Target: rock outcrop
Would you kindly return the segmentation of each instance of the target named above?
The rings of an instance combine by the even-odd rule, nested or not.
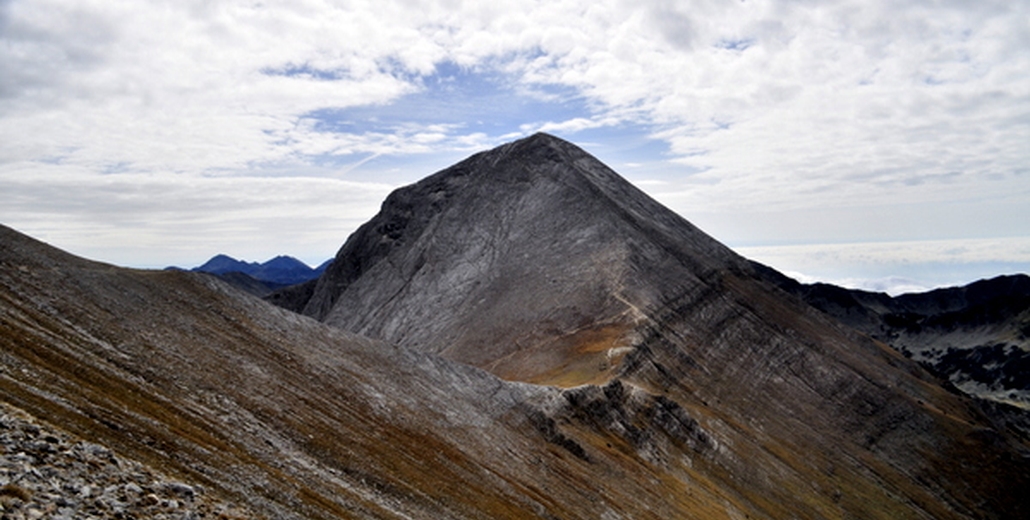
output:
[[[122,459],[105,447],[79,439],[6,404],[0,403],[0,516],[10,520],[35,519],[62,519],[145,518],[157,520],[203,519],[240,519],[253,517],[253,513],[207,496],[201,487],[195,487],[169,478],[136,462]]]

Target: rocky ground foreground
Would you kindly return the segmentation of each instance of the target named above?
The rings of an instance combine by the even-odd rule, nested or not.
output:
[[[0,403],[0,520],[45,519],[148,519],[167,520],[252,518],[250,514],[205,493],[202,488],[176,481],[154,472],[136,462],[124,460],[105,447],[76,438],[52,426],[40,422],[16,408]]]

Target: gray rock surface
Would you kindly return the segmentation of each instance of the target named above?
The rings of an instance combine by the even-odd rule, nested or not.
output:
[[[248,518],[254,516],[244,509],[206,495],[202,488],[174,480],[136,462],[119,457],[107,448],[78,438],[4,403],[0,403],[0,516],[6,520],[41,519],[109,519],[142,518],[165,520]]]
[[[675,287],[699,280],[720,269],[749,269],[746,261],[643,193],[580,148],[546,134],[539,134],[474,156],[413,185],[395,191],[384,202],[381,212],[348,239],[301,309],[304,314],[343,329],[482,367],[523,380],[540,380],[554,366],[554,349],[575,348],[585,339],[596,338],[606,352],[632,340],[621,333],[641,319],[638,303],[656,301],[667,288],[654,284],[655,278],[686,276],[690,279],[660,280]],[[596,362],[606,353],[591,352]],[[302,307],[293,299],[288,307]]]

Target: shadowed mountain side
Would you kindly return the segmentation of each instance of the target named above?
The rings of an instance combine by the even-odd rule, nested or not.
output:
[[[214,278],[193,273],[136,271],[80,260],[0,226],[0,396],[7,403],[58,424],[73,434],[109,447],[120,455],[205,488],[268,518],[729,518],[761,515],[761,504],[751,503],[706,468],[721,466],[718,444],[678,405],[622,384],[573,392],[504,382],[480,370],[362,338],[276,308],[233,289]]]
[[[300,314],[302,313],[304,308],[311,299],[319,279],[314,279],[306,282],[278,289],[262,296],[264,300],[277,306],[291,311]]]
[[[241,272],[233,271],[220,274],[212,274],[232,286],[257,297],[264,297],[284,287],[280,284],[263,281]]]
[[[945,391],[936,378],[885,345],[854,332],[764,280],[751,264],[638,190],[587,153],[569,143],[542,133],[477,155],[388,196],[380,213],[348,239],[303,306],[303,312],[335,326],[485,368],[506,379],[571,387],[590,382],[602,389],[631,384],[683,409],[719,446],[718,469],[710,474],[773,517],[1019,517],[1029,509],[1019,486],[1030,484],[1024,439],[990,422],[976,403]],[[613,431],[633,432],[615,419],[596,422]],[[601,395],[573,387],[565,395]],[[589,409],[597,400],[572,400]]]
[[[965,392],[975,396],[1030,410],[1030,277],[1023,275],[1002,276],[964,286],[897,296],[843,288],[827,284],[802,284],[760,264],[754,264],[762,276],[832,317],[876,339],[886,342],[909,357],[926,365]]]

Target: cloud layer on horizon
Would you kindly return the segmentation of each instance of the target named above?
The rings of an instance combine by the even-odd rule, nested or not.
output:
[[[164,237],[187,249],[188,234],[167,234],[176,222],[195,218],[209,223],[197,244],[262,236],[283,252],[304,256],[315,239],[297,241],[297,228],[340,244],[347,228],[377,205],[388,186],[410,182],[470,153],[540,129],[576,140],[684,216],[708,215],[716,234],[754,241],[763,234],[746,222],[754,210],[775,214],[835,212],[840,222],[874,220],[875,206],[963,208],[984,220],[968,222],[955,236],[1030,235],[1030,46],[1030,3],[997,1],[901,2],[671,1],[526,1],[513,9],[479,2],[390,0],[337,2],[160,1],[117,3],[101,1],[0,0],[0,186],[0,220],[51,234],[66,222],[82,227],[108,203],[122,216],[106,222],[113,243],[144,234],[156,244]],[[903,237],[889,224],[876,224],[843,240],[916,239],[933,225],[915,226]],[[159,202],[134,206],[111,194],[112,186],[135,186]],[[261,217],[273,199],[281,227],[269,232]],[[154,263],[123,252],[105,257],[109,261]],[[66,232],[57,243],[78,251],[83,241]],[[180,201],[177,212],[159,201],[171,193]],[[807,233],[786,226],[772,240]],[[813,241],[825,241],[832,231],[809,232]],[[306,209],[284,209],[301,199]],[[260,188],[240,188],[258,178]]]
[[[1030,264],[1030,237],[1002,238],[849,243],[808,245],[736,247],[738,254],[775,268],[803,283],[824,282],[846,287],[887,293],[895,295],[907,292],[920,292],[936,288],[962,285],[980,279],[994,277],[1001,273],[1013,273]],[[865,277],[856,277],[854,273],[863,273]]]

